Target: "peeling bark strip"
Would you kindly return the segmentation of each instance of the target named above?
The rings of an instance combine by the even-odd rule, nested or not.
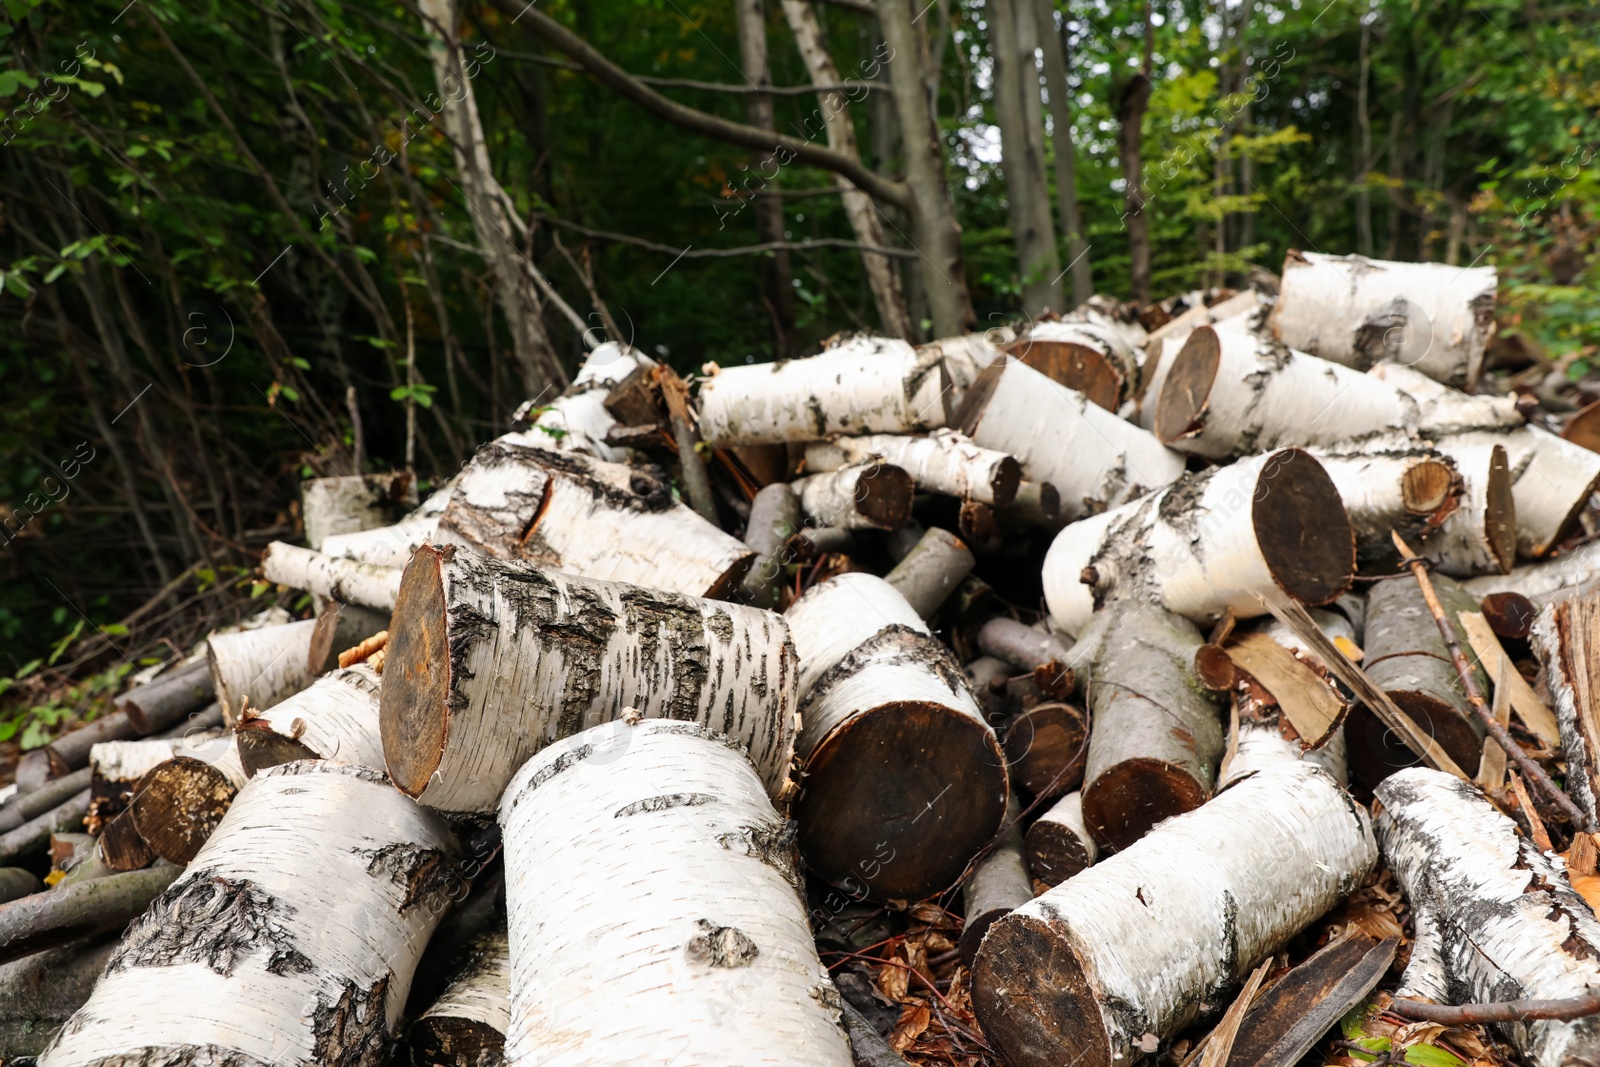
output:
[[[960,956],[965,967],[970,968],[985,934],[993,923],[1033,898],[1032,884],[1020,824],[1021,808],[1013,794],[1007,806],[1005,831],[991,853],[975,867],[962,888],[964,924],[959,941]]]
[[[358,475],[304,480],[301,486],[303,524],[308,547],[320,551],[327,537],[382,527],[396,522],[417,503],[414,475],[407,472],[394,472],[386,474]]]
[[[1353,535],[1336,487],[1317,461],[1307,452],[1291,449],[1244,459],[1191,476],[1158,494],[1067,526],[1056,536],[1043,565],[1043,585],[1054,629],[1074,634],[1085,626],[1098,606],[1118,594],[1157,603],[1194,620],[1211,622],[1230,610],[1240,619],[1266,613],[1261,596],[1284,594],[1301,603],[1317,605],[1331,601],[1348,587],[1355,569]]]
[[[912,433],[940,428],[949,423],[948,375],[938,351],[918,351],[902,340],[864,336],[852,338],[815,356],[763,365],[726,367],[702,384],[699,393],[700,428],[704,439],[718,446],[816,440],[837,434]]]
[[[382,567],[404,568],[415,548],[432,539],[439,518],[447,505],[454,482],[453,478],[441,488],[432,493],[417,509],[393,525],[354,533],[329,536],[320,549],[327,556],[367,563]]]
[[[1051,888],[1060,884],[1093,864],[1100,854],[1082,816],[1082,793],[1072,791],[1036,820],[1025,836],[1028,866],[1033,879]]]
[[[1022,337],[1005,348],[1009,354],[1054,381],[1084,395],[1093,403],[1107,411],[1116,412],[1123,401],[1131,399],[1140,386],[1141,353],[1131,344],[1126,330],[1108,322],[1091,319],[1087,321],[1048,321],[1033,323]]]
[[[1109,1067],[1142,1059],[1145,1034],[1167,1039],[1201,1015],[1204,1005],[1219,1005],[1255,966],[1356,887],[1378,859],[1367,814],[1325,773],[1302,762],[1266,770],[1224,792],[1198,810],[1164,823],[1131,848],[1100,862],[1020,908],[991,927],[973,971],[974,1006],[984,1032],[1014,1067]]]
[[[1173,361],[1156,403],[1154,434],[1162,441],[1182,452],[1218,459],[1279,447],[1321,445],[1415,426],[1416,402],[1393,386],[1349,368],[1297,351],[1251,332],[1201,326],[1192,333]]]
[[[309,619],[280,625],[211,636],[206,639],[206,649],[215,697],[223,712],[225,722],[230,725],[236,722],[247,698],[251,707],[260,709],[269,707],[309,686],[315,677],[308,668],[309,651],[317,621]]]
[[[959,417],[960,429],[979,446],[1015,455],[1027,480],[1050,483],[1059,493],[1063,518],[1075,518],[1100,512],[1172,483],[1184,472],[1184,460],[1147,432],[1091,403],[1085,396],[1056,383],[1023,363],[1008,358],[986,368],[968,392]]]
[[[1479,376],[1485,350],[1495,331],[1494,310],[1498,276],[1495,267],[1463,268],[1441,264],[1404,263],[1290,250],[1285,256],[1279,298],[1269,320],[1274,333],[1284,344],[1349,367],[1364,369],[1382,360],[1391,360],[1448,384],[1473,388]]]
[[[806,450],[806,470],[820,473],[876,459],[905,469],[919,489],[997,506],[1009,504],[1015,496],[1021,479],[1020,463],[1009,454],[977,446],[963,435],[947,428],[923,437],[896,435],[873,435],[841,438],[836,441],[809,445]]]
[[[796,480],[792,485],[800,500],[802,509],[815,526],[845,529],[870,529],[897,530],[910,521],[914,487],[910,476],[900,467],[876,461],[868,461]]]
[[[1399,995],[1457,1004],[1527,999],[1561,999],[1579,996],[1600,985],[1600,927],[1587,903],[1570,887],[1564,865],[1520,835],[1512,820],[1494,809],[1475,786],[1444,773],[1418,768],[1398,772],[1379,786],[1377,829],[1385,856],[1412,907],[1418,933]],[[1600,1060],[1600,1015],[1568,1022],[1552,1020],[1501,1024],[1499,1029],[1533,1067],[1552,1067]]]
[[[801,726],[795,753],[806,763],[803,787],[796,806],[802,852],[812,869],[834,884],[861,886],[881,898],[919,899],[949,886],[1001,825],[1008,793],[1007,770],[993,730],[985,721],[959,665],[905,599],[884,580],[862,573],[845,573],[813,587],[785,613],[800,660]]]
[[[806,1067],[848,1067],[852,1059],[839,1018],[839,997],[819,960],[794,877],[792,844],[763,784],[736,746],[694,724],[644,720],[599,727],[555,743],[530,759],[506,790],[499,816],[504,839],[510,954],[511,1021],[506,1040],[507,1061],[562,1067],[621,1064],[743,1067],[753,1063]],[[706,794],[715,800],[693,808],[650,811],[619,819],[613,813],[662,794]],[[573,891],[573,872],[582,872],[582,891]]]
[[[627,463],[632,450],[606,444],[606,437],[618,423],[605,406],[611,390],[641,368],[655,368],[656,362],[638,349],[607,341],[591,351],[571,385],[562,396],[544,403],[536,399],[524,403],[512,417],[519,426],[528,422],[528,429],[512,437],[520,444],[582,454],[611,463]]]
[[[1081,643],[1093,658],[1086,687],[1092,724],[1083,787],[1083,817],[1099,848],[1126,849],[1161,821],[1202,806],[1211,794],[1224,745],[1217,698],[1194,680],[1190,668],[1203,640],[1193,623],[1153,605],[1131,601],[1106,607]]]
[[[1544,607],[1532,632],[1532,643],[1541,663],[1545,687],[1549,691],[1568,768],[1565,788],[1592,825],[1600,811],[1600,660],[1600,600],[1590,595]]]
[[[248,777],[266,768],[303,759],[324,759],[382,770],[384,764],[378,705],[380,676],[363,663],[334,671],[318,679],[309,688],[238,724],[234,731],[241,765]]]
[[[91,998],[38,1060],[43,1067],[151,1063],[316,1063],[339,1067],[376,1067],[384,1061],[385,1045],[400,1017],[417,959],[448,902],[442,882],[418,892],[369,860],[373,851],[398,850],[451,862],[458,855],[454,839],[441,820],[394,790],[375,771],[304,761],[262,773],[248,783],[217,831],[188,868],[128,931]]]
[[[458,544],[481,554],[587,576],[698,596],[722,597],[735,589],[755,556],[747,547],[672,498],[669,484],[648,471],[515,443],[510,437],[484,444],[460,474],[433,541],[436,545]]]
[[[1438,562],[1439,572],[1456,577],[1468,577],[1489,572],[1508,573],[1515,561],[1518,531],[1515,497],[1506,447],[1498,442],[1446,438],[1436,443],[1437,451],[1450,459],[1462,483],[1458,504],[1435,529],[1422,533],[1419,546],[1426,555]]]
[[[492,812],[505,785],[528,758],[551,741],[617,718],[630,706],[647,716],[698,722],[742,742],[775,797],[784,789],[793,749],[797,710],[795,653],[782,617],[763,610],[553,572],[473,555],[468,551],[423,547],[409,564],[394,618],[380,693],[381,728],[387,767],[399,789],[442,811]]]
[[[311,593],[380,610],[392,610],[399,585],[399,568],[327,555],[281,542],[272,542],[263,553],[261,567],[263,576],[269,581]]]
[[[510,1023],[509,944],[505,930],[497,930],[478,937],[471,947],[457,974],[436,1001],[428,1007],[411,1027],[409,1037],[414,1062],[447,1067],[496,1067],[503,1063],[505,1035]]]

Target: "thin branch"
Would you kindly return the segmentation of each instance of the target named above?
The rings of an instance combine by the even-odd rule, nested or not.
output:
[[[1560,999],[1533,999],[1461,1005],[1440,1005],[1421,1001],[1399,998],[1392,999],[1391,1010],[1406,1018],[1452,1026],[1484,1023],[1517,1022],[1533,1020],[1572,1020],[1600,1013],[1600,993],[1591,992],[1579,997]]]
[[[848,81],[834,85],[806,85],[784,86],[721,83],[679,78],[671,78],[634,74],[633,78],[646,85],[667,88],[679,88],[742,95],[802,96],[815,93],[861,91],[887,91],[889,87],[886,83],[871,81]],[[588,69],[580,64],[536,53],[497,48],[495,54],[556,69],[582,73]]]
[[[801,251],[823,248],[839,248],[896,257],[913,258],[919,254],[913,249],[867,245],[841,238],[818,238],[800,242],[780,241],[728,248],[686,250],[621,233],[599,230],[544,214],[537,214],[536,217],[555,225],[593,238],[628,244],[684,258],[722,258],[780,250]]]

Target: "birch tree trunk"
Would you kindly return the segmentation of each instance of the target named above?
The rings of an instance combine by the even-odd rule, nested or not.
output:
[[[305,480],[301,487],[302,513],[307,545],[318,551],[328,536],[356,532],[392,524],[417,505],[414,477],[408,471],[387,474],[334,477]]]
[[[1025,333],[1006,349],[1011,355],[1068,388],[1082,393],[1096,405],[1114,414],[1124,401],[1132,398],[1140,388],[1140,358],[1121,331],[1103,322],[1044,321],[1031,324]]]
[[[1039,86],[1032,44],[1037,33],[1030,0],[994,0],[986,9],[992,68],[994,114],[1001,137],[1001,166],[1006,184],[1006,200],[1017,261],[1022,308],[1030,316],[1063,307],[1060,264],[1051,217],[1042,151],[1034,151],[1034,133],[1024,96],[1031,93],[1035,110],[1038,106]]]
[[[852,1057],[839,1017],[839,995],[818,958],[800,894],[790,832],[738,744],[692,724],[629,719],[560,741],[529,760],[508,787],[499,809],[506,859],[511,1001],[506,1062],[536,1062],[554,1067],[693,1064],[734,1067],[755,1063],[804,1067],[849,1067]]]
[[[806,448],[806,470],[815,472],[836,470],[844,466],[877,459],[905,470],[919,489],[1000,507],[1013,501],[1022,477],[1019,461],[1007,453],[980,447],[958,432],[946,429],[922,437],[884,434],[842,438],[829,442],[812,444]]]
[[[991,853],[973,869],[962,889],[964,923],[959,941],[960,956],[964,966],[970,968],[985,934],[993,923],[1033,898],[1032,883],[1026,858],[1020,821],[1021,808],[1014,795],[1008,803],[1005,820],[1005,830]]]
[[[1412,368],[1438,381],[1471,389],[1476,386],[1487,345],[1494,335],[1497,274],[1495,267],[1461,268],[1444,264],[1402,263],[1290,250],[1285,257],[1279,298],[1269,322],[1275,335],[1288,346],[1346,366],[1364,369],[1385,359]]]
[[[785,613],[800,661],[801,724],[795,752],[806,768],[794,815],[800,823],[800,845],[809,865],[823,878],[838,885],[863,885],[877,897],[916,900],[949,886],[1000,826],[1008,793],[1007,772],[995,733],[984,719],[959,665],[903,597],[882,579],[858,572],[840,575],[813,587]]]
[[[1088,244],[1084,237],[1077,196],[1075,151],[1071,94],[1067,73],[1066,26],[1058,34],[1054,17],[1054,5],[1043,0],[1034,0],[1029,5],[1036,20],[1052,123],[1051,133],[1057,190],[1058,210],[1072,284],[1071,306],[1081,305],[1093,295],[1093,283]]]
[[[128,930],[89,1001],[74,1015],[38,1061],[51,1067],[146,1063],[186,1064],[314,1062],[345,1067],[378,1063],[401,1014],[417,959],[448,903],[448,865],[458,854],[451,833],[439,819],[390,788],[376,771],[303,762],[266,773],[251,781],[195,861]]]
[[[641,368],[652,369],[657,363],[638,349],[614,342],[605,342],[592,350],[570,386],[561,396],[549,401],[538,399],[527,401],[512,418],[516,422],[529,421],[528,430],[508,436],[518,443],[565,452],[575,452],[608,462],[620,463],[629,461],[631,449],[606,444],[607,436],[618,423],[605,406],[611,390]]]
[[[1110,1067],[1143,1059],[1148,1038],[1168,1039],[1200,1016],[1206,1006],[1219,1006],[1254,967],[1355,888],[1378,859],[1367,814],[1323,771],[1300,762],[1270,769],[1241,782],[1199,809],[1162,824],[1132,848],[1099,862],[1025,905],[990,928],[973,971],[974,1007],[984,1033],[1014,1067]]]
[[[802,478],[791,483],[805,514],[816,526],[846,529],[867,529],[898,530],[910,521],[914,487],[911,476],[899,466],[875,461],[869,461]]]
[[[1591,594],[1544,607],[1539,616],[1530,639],[1541,664],[1543,682],[1556,717],[1567,765],[1566,790],[1592,824],[1600,813],[1600,689],[1596,688],[1597,673],[1600,669],[1600,605]]]
[[[1330,602],[1348,587],[1354,572],[1354,539],[1337,490],[1318,462],[1306,452],[1292,449],[1247,458],[1188,477],[1160,493],[1066,526],[1053,542],[1043,565],[1043,584],[1053,629],[1074,635],[1088,623],[1095,610],[1116,595],[1153,602],[1196,621],[1213,622],[1230,609],[1238,619],[1266,613],[1261,596],[1285,595],[1310,606]]]
[[[590,726],[613,721],[631,707],[648,716],[701,722],[741,741],[775,797],[782,793],[788,777],[796,727],[795,654],[782,618],[761,610],[504,563],[465,552],[422,548],[407,569],[388,647],[379,699],[385,763],[397,787],[438,810],[474,813],[490,812],[517,768],[546,744]]]
[[[442,995],[425,1010],[410,1029],[409,1040],[415,1062],[452,1067],[494,1067],[504,1062],[505,1035],[510,1023],[510,965],[508,936],[502,929],[476,938],[459,970]]]
[[[1393,775],[1377,788],[1377,830],[1386,859],[1413,910],[1417,936],[1399,993],[1447,1004],[1579,997],[1600,985],[1600,928],[1589,905],[1571,887],[1564,864],[1520,834],[1514,821],[1494,809],[1475,786],[1446,773],[1414,767]],[[1572,1020],[1540,1020],[1499,1024],[1497,1028],[1533,1067],[1556,1067],[1600,1059],[1600,1015]]]
[[[310,685],[314,678],[308,667],[309,651],[316,620],[304,620],[283,625],[210,636],[205,643],[214,692],[228,726],[236,723],[247,699],[254,708],[267,708]]]
[[[1125,186],[1125,208],[1122,217],[1128,236],[1131,299],[1142,305],[1152,303],[1151,278],[1151,255],[1148,221],[1143,212],[1147,199],[1143,178],[1142,151],[1142,124],[1153,89],[1152,78],[1153,25],[1151,21],[1152,3],[1146,0],[1142,6],[1145,42],[1143,64],[1114,95],[1118,122],[1117,137],[1117,153]]]
[[[1073,792],[1066,795],[1037,819],[1029,829],[1025,837],[1029,870],[1033,879],[1049,888],[1055,887],[1093,864],[1100,853],[1082,817],[1082,792]]]
[[[259,713],[251,713],[236,725],[235,735],[240,763],[246,776],[252,776],[269,767],[305,759],[320,759],[383,770],[384,762],[378,706],[381,677],[364,663],[326,673],[308,688]]]
[[[400,568],[326,555],[282,542],[271,542],[263,554],[261,565],[262,574],[269,581],[322,596],[382,611],[393,610],[399,583]]]

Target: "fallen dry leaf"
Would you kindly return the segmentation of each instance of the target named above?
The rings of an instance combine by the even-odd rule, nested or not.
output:
[[[924,1004],[912,1003],[906,1005],[889,1038],[889,1045],[898,1052],[905,1052],[927,1029],[931,1020],[931,1010]]]

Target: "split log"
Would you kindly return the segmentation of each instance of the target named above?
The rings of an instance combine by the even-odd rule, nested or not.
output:
[[[755,554],[755,559],[742,581],[741,592],[753,604],[763,607],[775,607],[786,564],[790,562],[786,548],[790,539],[801,528],[802,512],[799,500],[789,485],[783,482],[777,482],[762,488],[751,502],[751,511],[745,534],[745,543]]]
[[[959,418],[960,430],[979,446],[1013,455],[1021,465],[1023,479],[1051,484],[1060,496],[1063,517],[1076,518],[1112,507],[1174,482],[1184,471],[1184,458],[1164,446],[1150,433],[1089,402],[1086,397],[1056,383],[1014,359],[995,363],[982,373],[967,394]]]
[[[1334,676],[1320,652],[1278,621],[1271,619],[1265,627],[1239,628],[1218,643],[1202,647],[1194,660],[1197,679],[1212,690],[1231,691],[1239,702],[1243,720],[1265,715],[1282,728],[1283,738],[1294,740],[1296,751],[1323,748],[1337,736],[1343,749],[1342,730],[1351,702],[1334,682]],[[1324,637],[1347,655],[1359,655],[1348,621],[1336,613],[1320,610],[1306,613]],[[1341,761],[1328,769],[1342,785],[1347,779]]]
[[[89,808],[90,790],[85,789],[59,804],[0,836],[0,865],[8,865],[18,858],[34,856],[46,849],[52,834],[63,831],[80,831]]]
[[[382,611],[392,610],[399,583],[399,569],[320,553],[281,542],[272,542],[262,554],[261,570],[266,580],[295,589]]]
[[[800,660],[801,726],[795,752],[806,768],[796,808],[801,849],[813,871],[834,884],[864,884],[877,897],[917,900],[949,886],[1001,825],[1009,790],[1003,756],[993,730],[986,722],[958,664],[904,598],[882,579],[860,572],[838,575],[810,589],[785,613]]]
[[[505,1035],[510,1023],[509,948],[507,933],[498,929],[475,940],[456,975],[442,995],[413,1023],[409,1034],[413,1063],[448,1067],[492,1067],[503,1062]]]
[[[531,446],[587,455],[607,462],[624,463],[630,459],[631,450],[608,445],[607,438],[618,421],[606,405],[612,390],[640,371],[647,372],[656,366],[656,362],[637,348],[613,342],[606,342],[592,349],[564,395],[542,404],[537,400],[527,401],[514,413],[513,420],[516,424],[529,423],[528,428],[517,435],[518,442]]]
[[[234,742],[190,749],[189,754],[173,757],[146,773],[130,803],[129,812],[142,840],[160,857],[179,866],[189,863],[216,830],[231,807],[245,779]]]
[[[936,527],[927,530],[884,579],[901,594],[922,619],[930,619],[974,568],[976,558],[959,538],[945,530]]]
[[[431,539],[437,527],[438,519],[447,506],[454,484],[453,478],[441,488],[432,493],[417,509],[393,525],[355,533],[331,536],[323,544],[321,550],[327,556],[358,561],[384,567],[403,568],[416,548]]]
[[[1600,599],[1590,595],[1544,607],[1533,630],[1532,644],[1542,666],[1542,676],[1556,718],[1567,766],[1566,788],[1592,827],[1600,814],[1600,683]]]
[[[1097,607],[1118,594],[1162,603],[1170,610],[1199,621],[1214,622],[1230,610],[1239,619],[1266,613],[1261,596],[1282,594],[1303,604],[1318,605],[1331,601],[1349,586],[1355,569],[1353,533],[1335,485],[1317,461],[1306,452],[1290,449],[1240,460],[1190,476],[1158,494],[1067,526],[1057,535],[1044,561],[1043,584],[1053,629],[1074,634],[1087,624]]]
[[[792,485],[808,518],[818,526],[831,528],[896,530],[910,521],[914,488],[910,475],[900,467],[875,460],[797,479]]]
[[[812,441],[832,436],[874,433],[916,433],[949,425],[949,378],[939,351],[917,351],[900,339],[854,337],[813,357],[762,365],[725,367],[701,385],[698,398],[702,436],[714,445]]]
[[[121,930],[144,911],[181,872],[171,866],[116,874],[24,897],[0,906],[0,964],[91,935]]]
[[[379,720],[380,676],[364,663],[329,672],[303,691],[258,714],[252,713],[237,725],[234,734],[239,763],[245,776],[250,778],[266,768],[304,759],[322,759],[383,770],[384,756]]]
[[[387,768],[399,789],[442,811],[491,812],[514,772],[543,745],[596,724],[613,721],[631,706],[648,716],[697,721],[740,739],[776,797],[788,778],[796,726],[795,653],[781,616],[758,609],[541,570],[453,550],[423,547],[408,566],[394,618],[380,695],[381,729]]]
[[[1004,831],[988,856],[975,866],[962,888],[964,922],[958,945],[963,966],[970,970],[984,936],[993,923],[1034,898],[1020,822],[1021,808],[1014,795],[1008,804]]]
[[[49,781],[35,790],[15,795],[0,809],[0,834],[7,833],[40,816],[88,789],[92,781],[92,769],[85,767],[61,777]]]
[[[1026,843],[1029,869],[1034,879],[1048,888],[1053,888],[1093,864],[1100,853],[1082,817],[1082,792],[1072,792],[1065,796],[1037,819],[1027,832]]]
[[[1572,887],[1560,858],[1542,851],[1471,784],[1441,772],[1418,768],[1400,771],[1377,787],[1377,829],[1385,856],[1411,906],[1417,934],[1399,995],[1452,1004],[1521,999],[1556,999],[1580,996],[1600,985],[1600,921]],[[1570,1021],[1546,1020],[1505,1023],[1497,1027],[1532,1067],[1552,1067],[1600,1059],[1600,1015]]]
[[[816,474],[876,460],[899,467],[907,472],[918,489],[1001,507],[1013,501],[1021,480],[1021,466],[1012,455],[979,446],[954,430],[940,430],[926,436],[876,435],[843,438],[806,446],[806,470]]]
[[[1043,321],[1032,323],[1023,335],[1005,347],[1007,353],[1056,382],[1083,395],[1102,409],[1115,413],[1124,401],[1131,399],[1140,386],[1141,353],[1130,343],[1123,331],[1105,321]]]
[[[206,648],[214,691],[228,725],[236,724],[247,699],[251,708],[266,709],[309,686],[315,677],[308,668],[309,651],[317,623],[309,619],[282,625],[215,635],[207,637]]]
[[[14,867],[0,867],[0,904],[8,902],[43,890],[43,885],[35,875],[27,869]]]
[[[336,668],[341,653],[386,630],[390,620],[390,613],[324,598],[310,639],[307,660],[308,671],[314,677]]]
[[[1579,546],[1567,553],[1538,562],[1519,565],[1506,574],[1479,577],[1464,582],[1462,586],[1478,598],[1498,593],[1518,593],[1538,605],[1550,605],[1588,594],[1600,587],[1600,542],[1591,542]]]
[[[513,443],[505,437],[484,445],[460,474],[434,537],[435,545],[461,545],[480,554],[593,577],[697,596],[724,597],[736,589],[755,556],[746,546],[671,497],[670,485],[649,471]]]
[[[1416,582],[1409,575],[1374,583],[1369,592],[1363,666],[1369,678],[1461,767],[1476,767],[1486,730],[1471,708],[1438,627]],[[1419,757],[1364,705],[1353,709],[1345,727],[1352,774],[1370,788],[1400,768],[1417,765]],[[1458,611],[1477,611],[1477,601],[1454,581],[1438,575],[1433,584],[1464,648],[1469,639],[1455,617]],[[1489,683],[1480,666],[1473,669],[1484,691]]]
[[[302,515],[307,546],[320,551],[326,537],[382,527],[394,523],[417,505],[415,477],[409,472],[387,473],[306,479],[301,486]]]
[[[1182,1029],[1244,979],[1249,971],[1356,887],[1378,858],[1367,815],[1320,769],[1298,762],[1259,773],[1199,809],[1165,823],[1133,847],[1084,870],[992,926],[973,971],[973,1004],[984,1033],[1014,1067],[1055,1067],[1066,1062],[1092,1067],[1131,1063]]]
[[[165,671],[151,681],[132,689],[116,701],[140,736],[162,732],[179,724],[184,717],[210,704],[215,697],[207,659],[197,657],[193,662]]]
[[[114,936],[77,940],[0,966],[0,1002],[7,1006],[0,1014],[0,1046],[14,1057],[37,1056],[46,1047],[59,1029],[87,1000],[117,945]]]
[[[108,1057],[189,1063],[293,1061],[344,1064],[376,1062],[398,1023],[417,959],[449,903],[447,873],[459,850],[443,821],[392,789],[376,771],[341,765],[304,762],[263,772],[247,784],[218,830],[185,871],[127,932],[94,993],[39,1060],[41,1067],[71,1067],[108,1062]]]
[[[1217,699],[1194,680],[1190,667],[1203,640],[1193,623],[1153,605],[1131,600],[1106,607],[1082,641],[1092,660],[1086,687],[1093,730],[1090,734],[1082,795],[1084,821],[1100,849],[1125,850],[1159,822],[1203,805],[1212,792],[1224,743]]]
[[[1470,389],[1477,384],[1486,348],[1495,333],[1496,268],[1424,263],[1405,263],[1291,250],[1285,256],[1279,297],[1269,320],[1274,334],[1285,344],[1339,364],[1364,369],[1384,359],[1413,368],[1434,379]]]
[[[1089,724],[1082,708],[1062,701],[1041,701],[1025,708],[1012,718],[1005,730],[1003,745],[1013,785],[1022,789],[1031,797],[1053,798],[1076,790],[1082,785],[1089,749]]]
[[[1156,403],[1154,433],[1162,442],[1181,452],[1219,459],[1281,447],[1323,445],[1414,426],[1417,404],[1398,389],[1361,372],[1311,356],[1247,331],[1197,327],[1173,361]]]
[[[851,1054],[839,1017],[839,995],[818,958],[801,898],[789,827],[769,801],[766,787],[742,754],[742,746],[689,723],[629,719],[556,742],[529,760],[508,787],[499,809],[505,849],[511,968],[511,1021],[506,1037],[506,1060],[562,1066],[691,1063],[713,1067],[765,1063],[812,1067],[849,1067]],[[573,871],[583,871],[586,891],[571,892]]]
[[[1593,492],[1600,486],[1600,455],[1533,425],[1502,431],[1479,431],[1441,439],[1440,446],[1444,449],[1504,446],[1511,475],[1511,491],[1515,509],[1517,553],[1525,558],[1540,558],[1556,548],[1576,528]]]

